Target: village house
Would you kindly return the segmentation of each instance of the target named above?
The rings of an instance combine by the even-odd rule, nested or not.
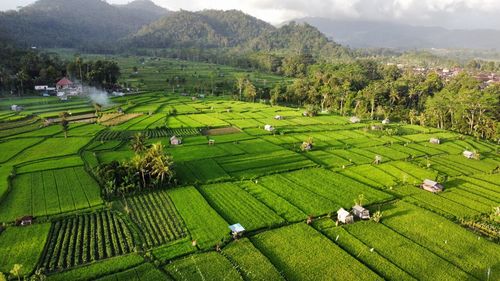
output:
[[[59,90],[67,90],[73,87],[73,82],[68,79],[69,78],[64,77],[56,83],[56,89]]]
[[[337,212],[337,217],[338,221],[339,221],[345,224],[349,224],[354,222],[354,218],[352,214],[349,213],[349,212],[342,208],[340,208]]]
[[[230,225],[229,227],[231,231],[231,234],[235,239],[240,237],[244,234],[245,230],[245,228],[239,223],[235,223],[237,224]]]
[[[430,192],[435,193],[443,191],[444,188],[443,185],[442,185],[437,182],[427,179],[425,179],[421,186],[421,188]]]
[[[440,139],[436,138],[431,138],[429,142],[432,144],[440,144]]]
[[[370,217],[369,210],[359,205],[355,205],[352,209],[354,215],[360,218],[361,219],[365,220],[366,219],[370,219]]]
[[[267,131],[271,132],[275,130],[275,128],[271,125],[265,125],[264,129]]]
[[[182,144],[182,140],[174,135],[174,137],[173,135],[170,139],[170,144],[173,145],[178,145]]]

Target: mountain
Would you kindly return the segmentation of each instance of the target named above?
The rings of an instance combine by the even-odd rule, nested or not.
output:
[[[308,24],[297,24],[293,22],[279,28],[274,27],[268,23],[236,10],[223,11],[215,10],[206,10],[198,12],[180,11],[169,15],[144,27],[125,41],[132,46],[147,48],[173,48],[186,47],[209,48],[234,48],[244,51],[254,51],[308,53],[317,55],[324,54],[342,53],[347,54],[347,50],[329,39],[316,28]]]
[[[208,10],[198,12],[180,11],[169,15],[144,27],[129,38],[129,42],[133,45],[139,47],[159,48],[182,47],[207,47],[211,48],[220,47],[235,47],[247,42],[252,38],[258,37],[265,32],[269,32],[273,30],[273,26],[263,21],[235,10],[226,11]]]
[[[115,6],[101,0],[40,0],[19,10],[0,13],[0,25],[4,34],[11,40],[19,44],[27,46],[58,47],[80,47],[84,45],[90,45],[110,43],[138,30],[143,26],[150,23],[167,14],[169,11],[157,6],[152,1],[138,0],[126,5]]]
[[[340,20],[312,17],[298,19],[294,21],[301,22],[305,22],[317,28],[329,37],[335,38],[336,42],[356,48],[383,48],[406,49],[435,48],[460,48],[483,49],[500,49],[500,30],[451,30],[439,27],[432,27],[414,26],[406,24],[383,22],[368,21]]]

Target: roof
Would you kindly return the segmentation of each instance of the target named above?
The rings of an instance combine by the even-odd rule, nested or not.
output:
[[[438,185],[438,183],[434,181],[427,179],[425,179],[423,183],[426,185],[433,186]]]
[[[349,212],[342,208],[340,208],[337,212],[338,215],[344,217],[349,216],[350,214]]]
[[[361,212],[365,210],[365,208],[359,205],[355,205],[353,208],[353,210],[357,210],[357,211]]]
[[[245,231],[245,228],[239,223],[231,225],[229,227],[232,232],[241,232]]]
[[[171,141],[174,140],[178,139],[175,135],[170,138]]]
[[[74,83],[67,78],[65,77],[63,78],[59,81],[58,81],[56,85],[59,86],[66,86],[71,85]]]
[[[462,153],[464,154],[473,155],[474,153],[475,152],[467,151],[467,150]]]

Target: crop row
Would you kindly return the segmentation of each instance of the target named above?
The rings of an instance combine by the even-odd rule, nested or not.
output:
[[[40,266],[48,272],[58,271],[78,265],[84,264],[98,260],[128,253],[133,250],[133,239],[131,233],[124,222],[112,212],[106,211],[97,213],[83,215],[63,220],[56,221],[52,226],[51,233],[44,252]]]
[[[185,228],[183,222],[173,204],[171,200],[165,192],[161,190],[161,192],[152,193],[128,198],[125,203],[128,207],[131,213],[131,218],[140,228],[146,244],[149,247],[162,244],[184,237],[186,234]]]

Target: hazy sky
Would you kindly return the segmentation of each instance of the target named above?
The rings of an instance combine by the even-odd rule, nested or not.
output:
[[[309,16],[317,16],[331,18],[374,20],[387,20],[406,23],[413,25],[433,25],[451,28],[481,28],[500,29],[500,0],[243,0],[153,0],[156,4],[173,10],[230,9],[237,9],[274,24],[295,18]],[[36,0],[0,0],[0,10],[16,9],[16,7],[26,5]],[[111,3],[126,3],[132,0],[107,0]]]

